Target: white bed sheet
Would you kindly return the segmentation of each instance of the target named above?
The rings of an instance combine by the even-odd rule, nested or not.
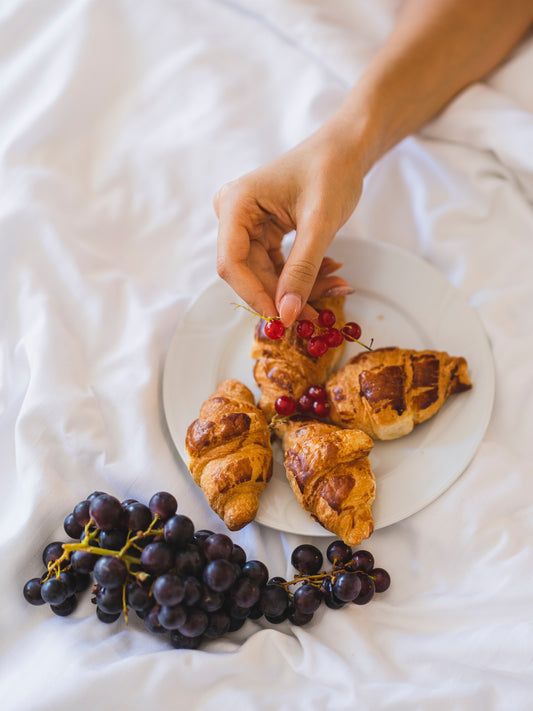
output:
[[[157,490],[171,490],[198,526],[224,530],[197,490],[184,484],[185,468],[168,437],[161,402],[162,366],[173,331],[189,303],[215,276],[216,224],[211,197],[222,184],[291,147],[319,125],[334,109],[392,26],[397,0],[268,0],[150,0],[6,0],[0,6],[0,479],[1,705],[7,711],[110,709],[328,709],[526,710],[533,704],[533,469],[531,451],[533,420],[533,41],[530,37],[489,80],[467,89],[434,122],[390,152],[369,174],[359,207],[341,232],[398,245],[422,256],[444,273],[477,310],[492,344],[497,378],[493,416],[478,452],[460,479],[432,505],[402,522],[375,532],[367,546],[392,576],[391,590],[365,608],[320,611],[309,628],[248,621],[240,631],[195,651],[173,651],[165,640],[146,632],[139,620],[107,626],[97,622],[87,593],[73,616],[63,619],[23,602],[22,583],[39,572],[43,545],[63,535],[62,520],[75,503],[95,489],[146,500]],[[252,556],[266,562],[272,574],[290,575],[288,555],[302,539],[254,524],[232,536]],[[314,541],[324,550],[328,539]]]

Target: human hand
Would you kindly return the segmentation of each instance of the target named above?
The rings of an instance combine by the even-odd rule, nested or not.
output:
[[[306,302],[327,295],[341,295],[352,291],[343,278],[332,274],[341,265],[324,255],[337,232],[350,216],[361,195],[363,174],[353,152],[349,150],[338,131],[326,124],[322,129],[287,153],[246,175],[223,186],[214,199],[214,207],[219,220],[217,269],[219,274],[254,311],[266,317],[280,317],[287,327],[298,318],[311,318],[317,314]],[[294,229],[297,235],[285,264],[281,248],[283,237]]]

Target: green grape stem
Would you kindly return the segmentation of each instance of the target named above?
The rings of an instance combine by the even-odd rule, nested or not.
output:
[[[130,573],[130,565],[139,562],[139,557],[127,555],[127,551],[133,548],[139,550],[143,550],[135,543],[149,535],[157,536],[164,534],[164,528],[154,529],[154,527],[159,520],[159,516],[156,515],[146,531],[138,531],[133,537],[130,530],[125,545],[119,550],[107,549],[97,546],[91,545],[91,541],[95,540],[100,532],[99,528],[94,528],[95,522],[91,519],[85,526],[83,538],[81,541],[74,543],[62,543],[63,554],[57,559],[48,563],[48,573],[43,582],[48,579],[54,572],[58,578],[62,569],[62,563],[70,559],[70,554],[75,551],[83,551],[97,555],[118,557],[125,562]]]
[[[123,608],[126,624],[128,619],[128,611],[126,593],[127,585],[133,575],[134,579],[145,580],[148,576],[145,572],[132,573],[131,566],[140,562],[140,556],[128,554],[132,548],[138,551],[143,551],[136,543],[148,536],[162,536],[165,528],[154,528],[161,518],[156,514],[146,531],[138,531],[134,536],[130,530],[125,544],[119,551],[115,550],[102,548],[91,544],[98,536],[100,532],[93,519],[89,520],[84,529],[83,539],[79,542],[62,544],[63,554],[58,558],[48,564],[47,575],[42,579],[43,583],[53,575],[59,578],[61,571],[71,568],[70,564],[63,568],[63,563],[69,561],[71,553],[75,551],[82,551],[101,556],[111,556],[119,558],[126,564],[128,575],[122,589]]]

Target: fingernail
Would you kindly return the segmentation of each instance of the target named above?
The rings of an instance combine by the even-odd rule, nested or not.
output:
[[[300,313],[302,309],[302,300],[300,296],[295,294],[285,294],[280,301],[279,310],[280,318],[286,327],[290,327]]]
[[[329,289],[325,292],[323,296],[327,297],[331,297],[344,296],[355,292],[354,288],[347,285],[345,286],[336,286]]]

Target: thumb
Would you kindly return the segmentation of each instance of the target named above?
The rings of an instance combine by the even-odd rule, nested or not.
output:
[[[323,258],[327,249],[333,238],[333,234],[315,230],[306,230],[302,226],[297,232],[293,246],[279,278],[275,299],[276,307],[283,323],[287,327],[293,324],[302,311],[310,295],[318,275]]]

